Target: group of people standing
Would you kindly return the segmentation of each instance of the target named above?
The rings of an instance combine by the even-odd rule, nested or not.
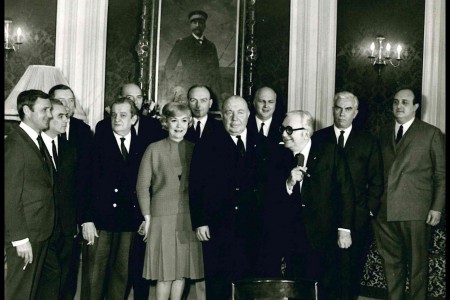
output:
[[[377,139],[367,132],[351,125],[358,113],[358,98],[349,92],[336,93],[333,103],[334,124],[314,133],[314,120],[309,112],[301,110],[290,111],[284,116],[275,113],[277,97],[273,89],[265,86],[256,91],[251,109],[243,97],[231,96],[221,106],[222,123],[207,114],[213,103],[208,86],[194,85],[188,91],[188,104],[169,102],[162,108],[160,120],[142,115],[142,92],[136,84],[126,84],[112,104],[110,118],[99,121],[93,137],[87,125],[72,117],[75,103],[73,93],[68,86],[55,86],[48,94],[35,90],[25,91],[18,95],[17,103],[21,124],[5,140],[5,244],[8,269],[5,284],[6,299],[74,299],[81,247],[82,254],[81,299],[126,299],[132,287],[135,299],[149,299],[149,280],[156,280],[156,299],[182,299],[186,279],[195,280],[198,299],[231,299],[231,282],[250,277],[306,278],[318,281],[320,299],[356,299],[365,258],[368,232],[373,228],[386,275],[389,299],[402,299],[408,273],[411,299],[425,299],[427,290],[428,246],[430,227],[439,223],[445,203],[445,160],[443,136],[439,129],[415,117],[419,99],[410,89],[401,89],[394,96],[392,108],[395,124],[388,124]]]

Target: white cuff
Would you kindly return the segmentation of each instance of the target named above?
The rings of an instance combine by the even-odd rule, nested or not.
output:
[[[351,232],[351,230],[349,229],[342,228],[338,228],[338,230],[349,232]]]
[[[15,247],[25,244],[28,242],[29,242],[29,238],[27,238],[20,240],[16,241],[12,241],[12,245]]]

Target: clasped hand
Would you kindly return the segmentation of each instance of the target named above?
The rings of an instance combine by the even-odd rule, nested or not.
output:
[[[296,183],[297,182],[301,182],[304,178],[307,171],[307,167],[305,167],[297,166],[291,170],[290,175],[287,181],[288,185],[290,185],[291,189]]]

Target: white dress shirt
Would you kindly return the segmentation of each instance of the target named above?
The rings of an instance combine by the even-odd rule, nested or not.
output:
[[[207,113],[205,116],[199,119],[193,117],[193,123],[194,129],[195,131],[198,121],[200,121],[200,138],[202,135],[204,130],[208,117]]]
[[[261,127],[261,124],[264,123],[263,132],[266,137],[268,136],[270,126],[272,121],[272,117],[267,120],[263,121],[261,120],[256,116],[255,116],[257,128],[258,133],[259,132]]]
[[[53,139],[44,132],[40,135],[42,135],[43,140],[52,159],[55,168],[56,170],[56,162],[54,157],[53,156],[52,145],[52,141],[54,141],[56,147],[57,153],[57,155],[59,151],[58,144],[58,140],[56,136],[54,139]]]
[[[401,125],[403,126],[403,136],[404,136],[406,132],[410,127],[415,119],[416,118],[412,118],[412,119],[408,121],[403,124],[398,123],[396,120],[395,125],[395,136],[396,138],[399,129]]]
[[[243,140],[244,148],[247,149],[246,143],[247,129],[245,128],[243,132],[240,134],[239,134],[241,137],[242,142]],[[230,135],[236,145],[237,145],[238,138],[236,136]]]
[[[345,129],[341,129],[337,128],[334,124],[334,130],[336,137],[337,142],[339,140],[340,132],[343,131],[344,131],[343,138],[344,136],[344,148],[345,146],[349,136],[352,129],[352,125]]]
[[[129,151],[131,143],[131,130],[127,135],[123,136],[122,136],[118,134],[113,131],[113,133],[116,139],[117,145],[118,143],[119,150],[121,150],[121,138],[125,138],[124,143],[124,144],[126,148],[128,153],[129,153]]]

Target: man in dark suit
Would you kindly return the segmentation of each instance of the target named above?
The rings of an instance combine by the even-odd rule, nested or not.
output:
[[[43,270],[38,288],[37,299],[73,299],[73,296],[68,289],[70,287],[67,283],[69,276],[73,249],[75,241],[74,237],[77,233],[77,189],[76,185],[77,173],[77,157],[76,148],[61,137],[57,137],[66,131],[66,127],[69,120],[68,112],[60,100],[51,99],[52,109],[52,118],[49,124],[49,128],[42,133],[42,137],[47,149],[51,156],[54,169],[55,225],[49,241],[48,249],[45,258]]]
[[[281,135],[279,131],[279,126],[281,125],[282,119],[280,114],[274,114],[276,107],[277,100],[277,96],[274,90],[268,87],[262,87],[256,91],[253,102],[254,109],[254,113],[250,114],[249,122],[247,127],[250,132],[254,133],[258,133],[262,136],[266,137],[270,143],[277,144],[281,142]]]
[[[68,112],[69,120],[65,132],[60,135],[65,140],[72,146],[76,148],[77,156],[77,167],[85,176],[77,176],[76,180],[77,190],[80,198],[85,198],[89,194],[90,184],[87,180],[89,177],[92,142],[93,135],[90,126],[85,123],[81,120],[73,117],[76,107],[76,100],[72,89],[67,85],[59,84],[52,87],[49,91],[50,99],[56,99],[62,102]],[[73,248],[69,276],[64,288],[67,299],[71,299],[76,295],[78,276],[82,238],[79,234],[80,230],[78,225],[77,231],[74,237],[75,241]],[[77,210],[82,209],[78,206]]]
[[[416,111],[419,106],[419,97],[411,89],[401,89],[395,94],[392,105],[395,124],[387,125],[380,133],[380,142],[384,168],[384,175],[385,191],[381,199],[381,208],[375,223],[375,234],[378,250],[382,258],[386,279],[389,299],[405,299],[406,274],[409,273],[409,299],[427,299],[428,269],[428,250],[430,238],[430,229],[439,223],[445,204],[445,160],[444,139],[440,130],[434,126],[415,118]]]
[[[144,150],[136,136],[133,126],[137,119],[138,111],[133,101],[125,97],[114,100],[111,109],[111,131],[97,131],[94,137],[92,168],[92,197],[88,199],[82,217],[83,236],[88,243],[83,246],[83,268],[81,298],[94,300],[99,299],[124,299],[127,286],[130,251],[134,236],[142,221],[142,216],[140,212],[136,197],[135,188],[140,161]]]
[[[246,128],[249,114],[249,110],[245,100],[238,96],[232,96],[225,101],[222,109],[224,128],[215,134],[203,139],[195,145],[191,166],[189,190],[192,225],[199,240],[203,242],[206,294],[206,299],[229,299],[231,295],[231,282],[236,280],[255,275],[257,254],[260,244],[260,235],[262,227],[262,191],[261,178],[265,160],[264,145],[256,143],[261,142],[256,136],[249,133]]]
[[[5,140],[5,191],[4,195],[5,203],[5,244],[7,269],[5,283],[5,299],[35,299],[49,238],[54,226],[53,172],[49,155],[42,140],[41,131],[48,128],[51,117],[51,105],[48,94],[38,90],[29,90],[19,93],[17,100],[17,108],[21,121],[19,125]]]
[[[188,17],[192,34],[187,37],[178,39],[172,49],[167,59],[165,66],[165,71],[169,101],[172,101],[174,91],[177,86],[183,88],[183,98],[187,95],[186,91],[195,84],[207,85],[212,92],[216,101],[214,110],[220,110],[222,101],[221,96],[222,91],[218,56],[216,46],[203,35],[206,28],[206,21],[208,17],[205,11],[197,10],[189,13]],[[177,76],[176,67],[180,60],[182,64],[181,77]]]
[[[340,299],[356,299],[359,294],[359,287],[367,252],[368,238],[372,236],[370,222],[377,213],[380,205],[380,198],[383,192],[383,168],[380,149],[377,140],[369,132],[353,127],[352,123],[358,113],[358,98],[350,92],[343,91],[336,94],[334,98],[333,115],[335,125],[316,131],[314,135],[316,139],[326,143],[331,143],[343,148],[352,178],[354,197],[354,216],[351,233],[352,239],[352,246],[348,249],[339,251],[341,258],[340,277],[342,281]]]
[[[208,114],[213,102],[208,87],[203,85],[194,85],[189,89],[188,94],[188,105],[192,113],[193,117],[193,126],[189,127],[189,128],[185,136],[185,139],[194,143],[198,142],[202,138],[206,138],[210,135],[214,135],[217,130],[223,130],[223,126],[221,122],[215,119]]]
[[[274,208],[273,213],[274,228],[279,229],[284,228],[281,233],[285,240],[281,243],[287,263],[287,275],[291,277],[300,277],[318,280],[319,284],[319,299],[337,299],[336,272],[337,268],[336,255],[339,248],[348,249],[352,243],[352,237],[351,233],[353,216],[353,204],[351,179],[342,152],[338,150],[336,144],[324,143],[315,139],[313,135],[313,119],[309,112],[298,110],[289,112],[282,122],[281,131],[285,149],[279,148],[274,166],[270,173],[272,200],[267,205]],[[300,159],[294,156],[299,155]]]

